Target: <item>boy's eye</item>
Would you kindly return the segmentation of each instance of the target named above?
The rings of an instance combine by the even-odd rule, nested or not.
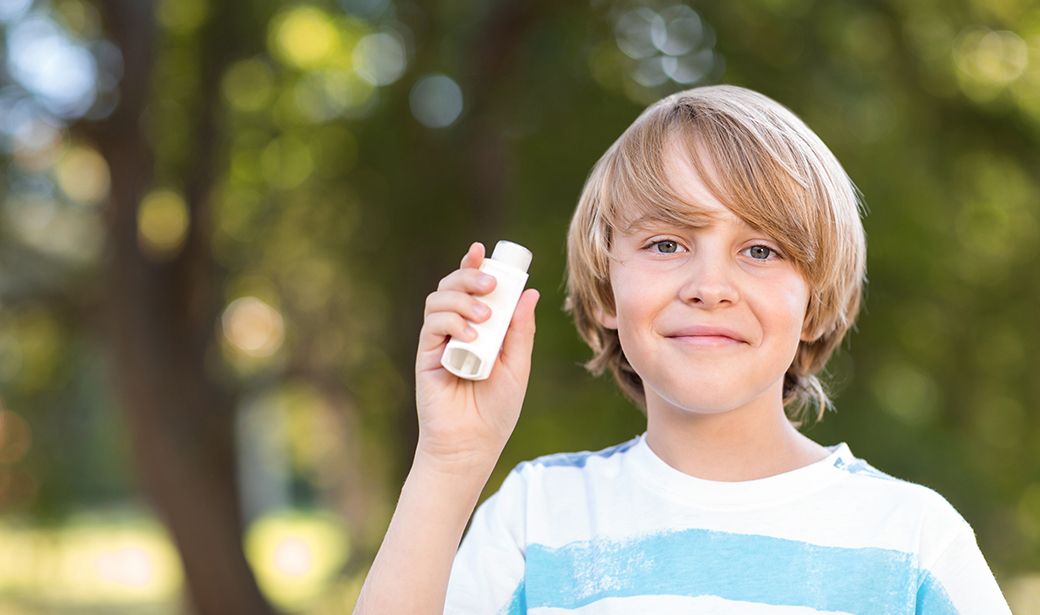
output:
[[[661,250],[657,253],[668,254],[675,254],[679,246],[679,245],[676,241],[670,240],[658,240],[650,243],[647,247],[661,246]]]
[[[771,253],[779,256],[779,253],[774,249],[768,246],[759,244],[751,247],[747,249],[752,258],[756,260],[768,260]]]

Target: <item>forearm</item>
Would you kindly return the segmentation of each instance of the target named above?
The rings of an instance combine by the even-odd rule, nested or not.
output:
[[[474,464],[465,471],[449,471],[417,455],[402,489],[400,498],[383,541],[365,581],[353,615],[442,615],[451,567],[468,520],[491,473],[495,463]]]

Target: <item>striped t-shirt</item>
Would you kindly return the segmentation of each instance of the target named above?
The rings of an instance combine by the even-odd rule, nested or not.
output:
[[[509,473],[499,490],[477,508],[454,561],[446,597],[445,615],[480,614],[729,614],[801,615],[825,613],[1010,615],[1010,610],[976,542],[972,528],[941,495],[927,487],[888,476],[853,455],[845,442],[828,447],[828,458],[772,477],[740,482],[711,481],[690,476],[666,464],[647,446],[644,433],[624,443],[596,452],[560,453],[521,463]]]

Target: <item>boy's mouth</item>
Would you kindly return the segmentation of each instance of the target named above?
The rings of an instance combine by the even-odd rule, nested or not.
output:
[[[699,326],[701,325],[682,328],[667,335],[667,337],[680,339],[698,345],[722,345],[732,343],[746,343],[746,340],[738,333],[730,329],[722,327]]]

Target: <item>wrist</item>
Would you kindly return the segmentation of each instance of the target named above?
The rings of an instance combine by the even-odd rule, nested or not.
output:
[[[439,454],[434,454],[424,449],[421,443],[416,449],[411,469],[452,479],[466,478],[464,479],[480,478],[487,479],[497,463],[499,455],[487,453],[457,453],[449,455]]]

